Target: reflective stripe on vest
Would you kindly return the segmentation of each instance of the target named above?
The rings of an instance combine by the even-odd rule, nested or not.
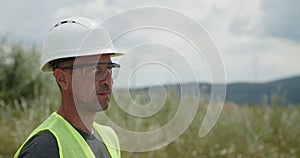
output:
[[[28,141],[35,135],[41,131],[48,130],[54,135],[57,141],[58,146],[59,150],[59,155],[61,158],[65,157],[66,158],[72,157],[73,158],[83,158],[85,157],[90,158],[95,157],[92,151],[86,142],[80,134],[62,117],[55,112],[38,127],[33,131],[21,146],[16,153],[14,157],[17,158],[21,150],[26,143]],[[100,136],[103,140],[108,150],[108,151],[112,158],[120,158],[120,152],[119,141],[117,136],[113,129],[107,126],[103,126],[96,123],[94,123],[93,126],[96,131]]]

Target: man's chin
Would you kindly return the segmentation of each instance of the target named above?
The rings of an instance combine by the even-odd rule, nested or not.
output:
[[[103,99],[99,100],[101,99],[97,100],[100,102],[98,102],[101,109],[100,110],[100,111],[104,111],[104,110],[108,109],[109,103],[109,99],[101,100]]]
[[[101,111],[103,111],[107,109],[109,105],[110,99],[110,94],[108,95],[98,95],[98,102],[100,105],[99,106],[101,107]]]
[[[108,109],[108,103],[103,103],[105,104],[100,104],[101,108],[100,112],[101,111],[105,111],[104,110]]]

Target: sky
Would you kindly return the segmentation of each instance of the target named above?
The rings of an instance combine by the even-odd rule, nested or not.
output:
[[[122,65],[119,76],[115,81],[116,85],[142,86],[168,83],[203,82],[223,82],[222,69],[212,70],[215,65],[222,65],[226,83],[241,82],[266,82],[299,75],[300,71],[300,23],[300,0],[225,0],[221,1],[213,0],[169,0],[161,1],[155,0],[142,2],[137,0],[124,0],[120,1],[112,0],[88,0],[84,1],[76,0],[67,0],[63,1],[57,0],[48,1],[32,0],[23,1],[19,0],[0,0],[0,25],[0,37],[8,37],[13,41],[20,41],[26,45],[33,45],[41,50],[44,37],[50,28],[60,19],[71,16],[83,16],[101,21],[109,21],[106,27],[111,31],[123,28],[129,29],[143,21],[153,25],[171,23],[167,27],[175,29],[175,33],[164,29],[156,29],[146,28],[129,31],[114,41],[115,48],[127,52],[126,56],[116,59]],[[190,41],[194,42],[198,38],[205,44],[205,40],[213,42],[218,51],[218,56],[213,56],[221,60],[208,60],[210,53],[205,51],[211,49],[206,45],[206,49],[196,51]],[[172,14],[156,11],[142,11],[140,15],[145,19],[139,19],[125,15],[128,11],[147,6],[166,8]],[[186,33],[194,34],[186,39],[179,35]],[[192,25],[189,21],[195,21],[199,25]],[[197,32],[204,36],[197,36]],[[213,75],[215,73],[220,75]]]

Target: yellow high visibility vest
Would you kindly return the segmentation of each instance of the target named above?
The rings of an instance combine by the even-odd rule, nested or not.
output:
[[[78,132],[77,130],[73,128],[71,124],[70,124],[62,117],[55,112],[38,127],[33,131],[21,146],[16,153],[14,157],[17,158],[21,150],[28,140],[29,140],[35,135],[41,131],[48,130],[54,135],[57,141],[58,148],[60,157],[63,158],[91,158],[95,157],[92,151],[87,143],[83,138]],[[117,136],[113,129],[107,126],[103,126],[96,123],[94,123],[93,126],[96,131],[102,139],[107,148],[109,153],[112,158],[121,158],[120,151],[119,141]]]

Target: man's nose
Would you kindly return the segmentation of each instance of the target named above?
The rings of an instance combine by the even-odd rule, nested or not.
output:
[[[110,86],[110,88],[113,83],[112,76],[112,74],[110,70],[107,74],[106,72],[105,78],[104,76],[103,80],[100,81],[101,84],[106,84]]]

